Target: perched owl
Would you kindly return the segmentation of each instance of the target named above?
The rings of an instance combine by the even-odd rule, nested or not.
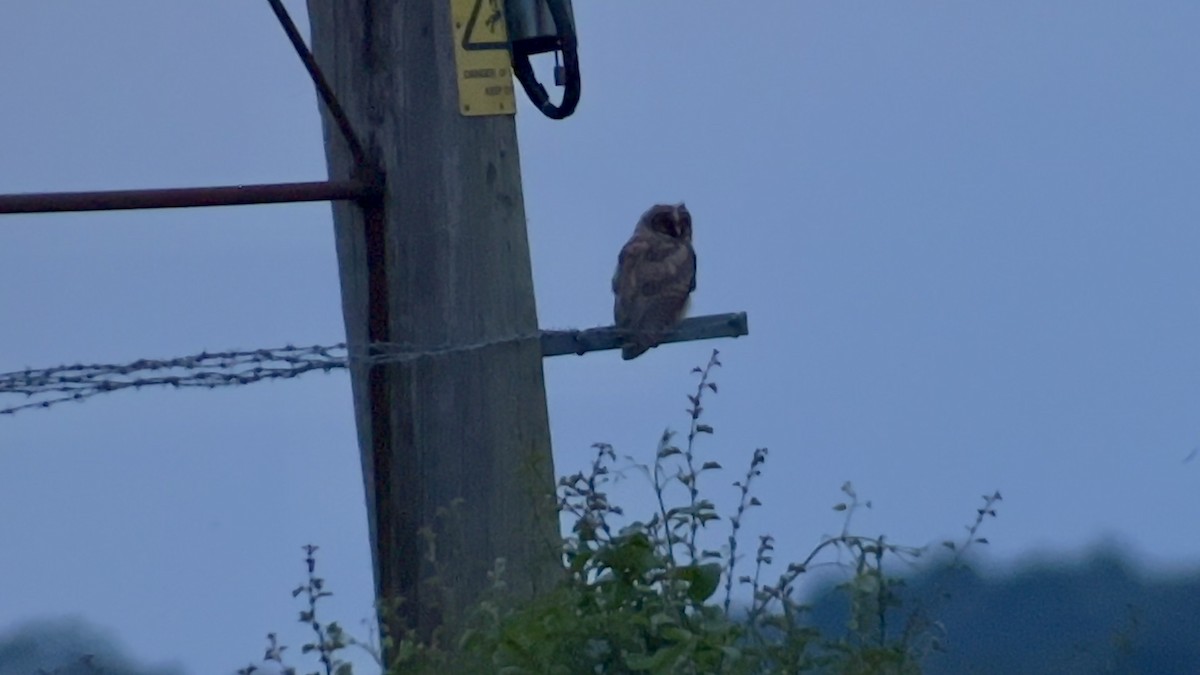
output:
[[[696,258],[692,245],[692,223],[690,214],[684,204],[674,205],[654,205],[642,215],[631,237],[621,250],[612,283],[615,296],[614,313],[615,324],[623,333],[625,343],[622,348],[622,359],[629,360],[658,345],[664,335],[675,328],[686,312],[691,293],[696,287]]]

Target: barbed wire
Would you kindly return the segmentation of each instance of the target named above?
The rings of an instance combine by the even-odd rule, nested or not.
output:
[[[542,330],[459,345],[446,345],[423,349],[404,343],[374,343],[366,347],[350,349],[346,343],[301,347],[290,345],[278,348],[208,352],[169,359],[140,359],[126,364],[78,364],[0,373],[0,402],[7,397],[23,397],[23,402],[0,407],[0,416],[37,408],[47,408],[70,401],[81,401],[104,393],[153,387],[208,388],[243,385],[262,381],[294,378],[309,372],[343,370],[357,364],[368,366],[390,363],[399,363],[538,339],[543,357],[583,353],[619,348],[629,335],[613,325],[586,329]],[[748,335],[748,321],[745,312],[689,317],[670,333],[658,337],[661,344],[676,342]]]
[[[23,410],[45,408],[72,401],[82,401],[101,394],[125,390],[155,387],[188,388],[212,388],[243,385],[269,380],[291,379],[313,371],[329,372],[349,368],[352,363],[360,363],[364,366],[397,363],[542,338],[542,331],[467,344],[419,350],[401,343],[374,343],[370,348],[351,350],[346,343],[301,347],[289,345],[277,348],[207,352],[169,359],[141,359],[123,364],[73,364],[41,369],[28,369],[0,374],[0,396],[22,396],[25,401],[0,408],[0,415],[11,415]]]

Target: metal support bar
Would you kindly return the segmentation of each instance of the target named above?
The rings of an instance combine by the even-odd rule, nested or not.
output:
[[[542,353],[544,357],[571,354],[581,355],[588,352],[621,348],[622,342],[621,332],[614,325],[581,330],[541,330]],[[685,319],[676,329],[662,340],[661,344],[707,339],[744,336],[748,334],[748,318],[745,312],[709,315]]]
[[[51,193],[36,193],[0,195],[0,214],[69,212],[218,206],[339,200],[362,201],[380,197],[380,188],[360,181],[352,180],[273,184],[225,186],[211,187]]]
[[[303,39],[281,0],[267,0],[308,72],[320,96],[336,123],[349,148],[355,163],[361,170],[369,166],[366,157],[364,147],[351,125],[348,117]]]

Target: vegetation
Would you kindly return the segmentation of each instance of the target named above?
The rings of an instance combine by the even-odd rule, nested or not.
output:
[[[29,621],[0,636],[0,675],[183,675],[183,671],[176,667],[152,667],[138,664],[119,646],[111,633],[94,627],[76,618]]]
[[[908,580],[901,590],[902,601],[909,605],[941,597],[935,615],[949,630],[945,648],[929,655],[922,665],[926,675],[1007,675],[1013,673],[1052,673],[1190,675],[1200,671],[1200,641],[1196,641],[1198,616],[1195,609],[1200,601],[1200,576],[1194,573],[1188,577],[1144,579],[1112,549],[1101,549],[1070,563],[1058,560],[984,577],[965,566],[935,566]],[[813,603],[812,616],[820,625],[837,626],[846,613],[834,595]]]
[[[1064,673],[1115,674],[1194,675],[1200,662],[1199,618],[1194,609],[1200,602],[1200,574],[1146,577],[1114,551],[1101,549],[1066,563],[1059,561],[981,576],[962,564],[951,568],[937,565],[895,587],[905,607],[945,597],[930,613],[947,626],[943,650],[930,653],[920,665],[926,675],[1060,675]],[[75,621],[28,623],[0,636],[0,675],[182,675],[183,669],[139,666],[115,645],[113,636]],[[844,590],[831,586],[812,595],[811,621],[826,637],[846,633],[849,598]],[[256,675],[279,672],[278,662],[262,667]],[[321,673],[325,671],[315,659],[309,659]]]
[[[712,377],[719,364],[715,351],[689,398],[689,429],[678,445],[673,433],[664,433],[651,465],[619,458],[613,447],[598,443],[589,469],[559,481],[560,510],[572,525],[563,547],[563,579],[552,592],[525,602],[506,591],[503,560],[491,572],[491,591],[477,603],[464,625],[446,626],[427,643],[408,633],[397,643],[360,641],[321,615],[322,600],[331,594],[317,570],[317,546],[305,546],[307,577],[292,594],[302,603],[299,620],[313,630],[310,642],[292,651],[269,634],[265,659],[238,672],[350,675],[349,649],[371,653],[386,673],[541,673],[847,673],[1005,674],[1010,673],[1193,673],[1200,657],[1194,608],[1200,601],[1200,576],[1171,581],[1142,581],[1118,556],[1106,551],[1071,569],[1042,566],[1002,578],[981,578],[964,564],[964,552],[985,541],[979,532],[1001,495],[986,495],[962,542],[943,542],[942,558],[914,578],[892,577],[890,560],[934,557],[930,551],[851,533],[854,513],[869,506],[847,482],[844,501],[832,507],[844,517],[842,533],[819,543],[806,557],[773,574],[774,538],[758,537],[749,562],[742,542],[747,513],[761,506],[752,494],[769,456],[765,448],[751,451],[747,468],[734,484],[739,501],[730,514],[720,514],[706,495],[724,468],[702,454],[703,439],[714,430],[702,421],[704,400],[718,391]],[[71,637],[89,632],[75,625],[26,627],[0,639],[0,675],[13,673],[142,675],[108,640]],[[626,468],[645,473],[657,508],[641,520],[630,520],[605,492]],[[821,564],[843,570],[840,579],[805,605],[798,598],[797,583]],[[734,601],[739,586],[749,591],[749,605]],[[705,548],[705,541],[723,541],[716,551]]]
[[[742,532],[746,513],[760,505],[752,489],[768,458],[765,447],[752,451],[746,471],[734,484],[741,499],[733,513],[721,515],[704,491],[724,467],[701,455],[702,438],[715,431],[702,421],[704,400],[719,390],[712,378],[720,364],[716,350],[706,365],[693,370],[698,377],[695,393],[689,395],[689,429],[681,444],[670,430],[662,435],[652,464],[630,463],[648,477],[658,509],[646,519],[625,522],[623,510],[609,501],[606,489],[623,471],[613,446],[597,443],[590,469],[559,480],[559,507],[574,523],[563,547],[564,578],[553,591],[523,602],[506,593],[503,560],[492,571],[491,591],[477,603],[462,626],[445,626],[429,642],[403,630],[400,642],[382,641],[382,649],[351,637],[336,623],[324,623],[318,615],[320,599],[330,594],[315,570],[315,546],[305,548],[309,577],[294,593],[306,602],[299,620],[312,626],[314,639],[300,650],[315,657],[320,675],[349,675],[352,666],[341,658],[344,650],[356,646],[370,651],[388,673],[436,673],[575,674],[579,673],[728,674],[824,672],[843,673],[918,673],[923,659],[939,645],[939,627],[916,612],[896,624],[891,615],[902,603],[896,580],[883,573],[889,557],[913,560],[925,550],[850,533],[853,514],[866,506],[849,482],[842,486],[847,500],[834,506],[846,518],[842,533],[819,543],[808,556],[771,578],[774,538],[760,536],[749,568],[743,571]],[[797,583],[819,561],[843,566],[849,574],[840,591],[848,600],[847,630],[835,636],[816,628],[798,598]],[[973,544],[986,543],[977,532],[1001,495],[986,495],[965,541],[944,544],[959,556]],[[729,532],[720,550],[704,549],[702,534],[721,527]],[[285,668],[284,649],[271,634],[266,658]],[[750,606],[734,607],[734,586],[748,587]],[[245,675],[259,671],[252,664],[238,672]]]

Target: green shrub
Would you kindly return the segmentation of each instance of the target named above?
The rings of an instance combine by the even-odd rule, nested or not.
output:
[[[475,604],[463,626],[444,626],[428,642],[407,631],[398,643],[383,638],[381,649],[349,637],[336,623],[323,624],[317,616],[318,602],[330,593],[315,572],[315,546],[305,547],[309,579],[294,591],[308,601],[300,621],[311,625],[316,639],[301,650],[316,656],[325,675],[350,675],[351,667],[338,656],[349,647],[366,648],[382,664],[381,651],[389,656],[388,674],[496,673],[506,675],[647,674],[651,675],[806,673],[919,673],[921,658],[939,646],[940,627],[915,610],[897,622],[899,581],[883,572],[888,558],[915,559],[925,550],[850,533],[853,514],[871,503],[861,501],[849,481],[841,487],[848,500],[833,506],[845,519],[841,534],[821,541],[803,561],[790,564],[776,580],[765,581],[773,561],[774,538],[759,536],[751,571],[738,575],[740,539],[747,512],[761,505],[752,493],[753,482],[761,474],[768,455],[765,447],[752,451],[747,472],[734,485],[741,499],[733,513],[722,516],[701,489],[707,477],[724,471],[719,462],[699,458],[699,440],[714,429],[701,421],[705,397],[718,391],[712,375],[720,364],[716,350],[705,367],[694,369],[700,380],[689,400],[690,429],[681,448],[670,431],[664,432],[651,465],[628,460],[650,480],[658,509],[646,519],[623,523],[624,511],[608,500],[607,487],[622,473],[614,447],[600,443],[589,469],[560,479],[558,487],[559,508],[574,523],[563,544],[563,579],[550,591],[532,599],[513,598],[505,589],[503,560],[491,572],[491,590]],[[812,626],[796,591],[798,580],[826,556],[845,569],[847,580],[839,586],[849,606],[847,630],[840,636],[823,634]],[[977,532],[1001,495],[986,495],[964,542],[943,544],[960,556],[973,544],[987,542]],[[719,526],[728,527],[728,537],[721,551],[700,548],[700,533]],[[750,605],[737,612],[732,602],[735,583],[752,591]],[[271,635],[267,658],[283,665],[282,649]],[[395,611],[380,611],[384,624]],[[253,674],[253,665],[238,672]]]

